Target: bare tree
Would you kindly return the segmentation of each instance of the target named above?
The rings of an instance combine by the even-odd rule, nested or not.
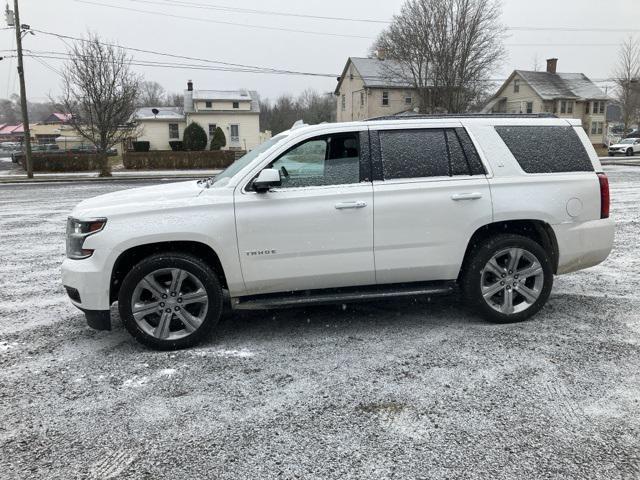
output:
[[[166,106],[181,107],[183,107],[184,103],[184,95],[181,93],[168,93],[166,96]]]
[[[140,85],[140,90],[138,100],[138,104],[141,106],[163,106],[167,102],[165,89],[157,82],[153,81],[143,81]]]
[[[625,135],[633,121],[637,122],[640,118],[640,42],[632,37],[630,37],[621,44],[617,65],[618,66],[614,72],[614,81],[616,85],[616,96],[621,109],[624,126],[624,133]]]
[[[499,0],[407,0],[399,15],[394,16],[392,23],[380,34],[372,49],[384,52],[385,57],[396,61],[389,64],[389,76],[403,79],[417,90],[420,101],[419,110],[425,113],[444,111],[453,113],[466,111],[473,102],[487,90],[490,75],[506,54],[503,45],[504,29],[499,22],[501,7]]]
[[[279,97],[273,102],[266,100],[260,100],[260,126],[261,130],[270,130],[274,135],[290,128],[295,121],[303,119],[305,123],[312,124],[316,124],[335,121],[335,113],[336,103],[331,93],[323,94],[319,93],[311,89],[307,89],[296,98],[289,95],[284,95]]]
[[[74,44],[69,52],[70,58],[63,70],[63,78],[61,103],[66,113],[72,114],[70,122],[80,135],[96,147],[97,152],[101,157],[101,176],[111,176],[108,158],[108,150],[134,134],[135,128],[129,120],[134,112],[139,91],[140,79],[130,68],[130,58],[122,48],[101,42],[98,36],[90,34],[86,40],[78,41]]]

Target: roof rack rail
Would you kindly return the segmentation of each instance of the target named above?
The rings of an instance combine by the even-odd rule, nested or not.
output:
[[[405,120],[428,119],[453,118],[558,118],[557,115],[550,113],[515,114],[503,113],[478,113],[456,114],[413,114],[409,115],[405,113],[403,114],[389,115],[369,118],[364,121],[391,120]]]

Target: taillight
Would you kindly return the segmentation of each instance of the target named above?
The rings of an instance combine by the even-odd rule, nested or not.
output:
[[[609,183],[606,174],[602,173],[597,173],[600,187],[601,209],[601,219],[609,218],[610,213],[610,196]]]

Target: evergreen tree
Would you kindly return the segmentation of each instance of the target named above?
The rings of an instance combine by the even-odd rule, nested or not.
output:
[[[223,131],[220,127],[217,127],[211,140],[210,150],[220,150],[221,148],[226,146],[226,139],[225,135]]]
[[[185,129],[183,135],[183,146],[184,150],[191,151],[200,151],[206,149],[207,143],[207,136],[205,131],[200,125],[195,122],[191,122]]]

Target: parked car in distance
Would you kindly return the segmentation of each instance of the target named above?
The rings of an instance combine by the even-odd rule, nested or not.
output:
[[[640,152],[640,138],[631,137],[623,139],[614,144],[610,145],[608,149],[608,153],[610,156],[614,156],[617,154],[622,154],[627,156],[631,156],[639,152]]]
[[[72,211],[67,224],[67,256],[62,266],[62,282],[73,304],[85,312],[90,327],[110,329],[110,307],[116,300],[125,328],[139,341],[158,350],[194,346],[217,326],[227,290],[233,310],[370,300],[379,298],[445,294],[461,290],[464,306],[494,322],[513,322],[528,319],[543,307],[552,289],[554,275],[566,274],[601,263],[613,248],[614,224],[609,215],[609,183],[580,121],[529,115],[385,118],[372,121],[304,126],[278,134],[241,158],[215,178],[119,191],[83,201]]]

